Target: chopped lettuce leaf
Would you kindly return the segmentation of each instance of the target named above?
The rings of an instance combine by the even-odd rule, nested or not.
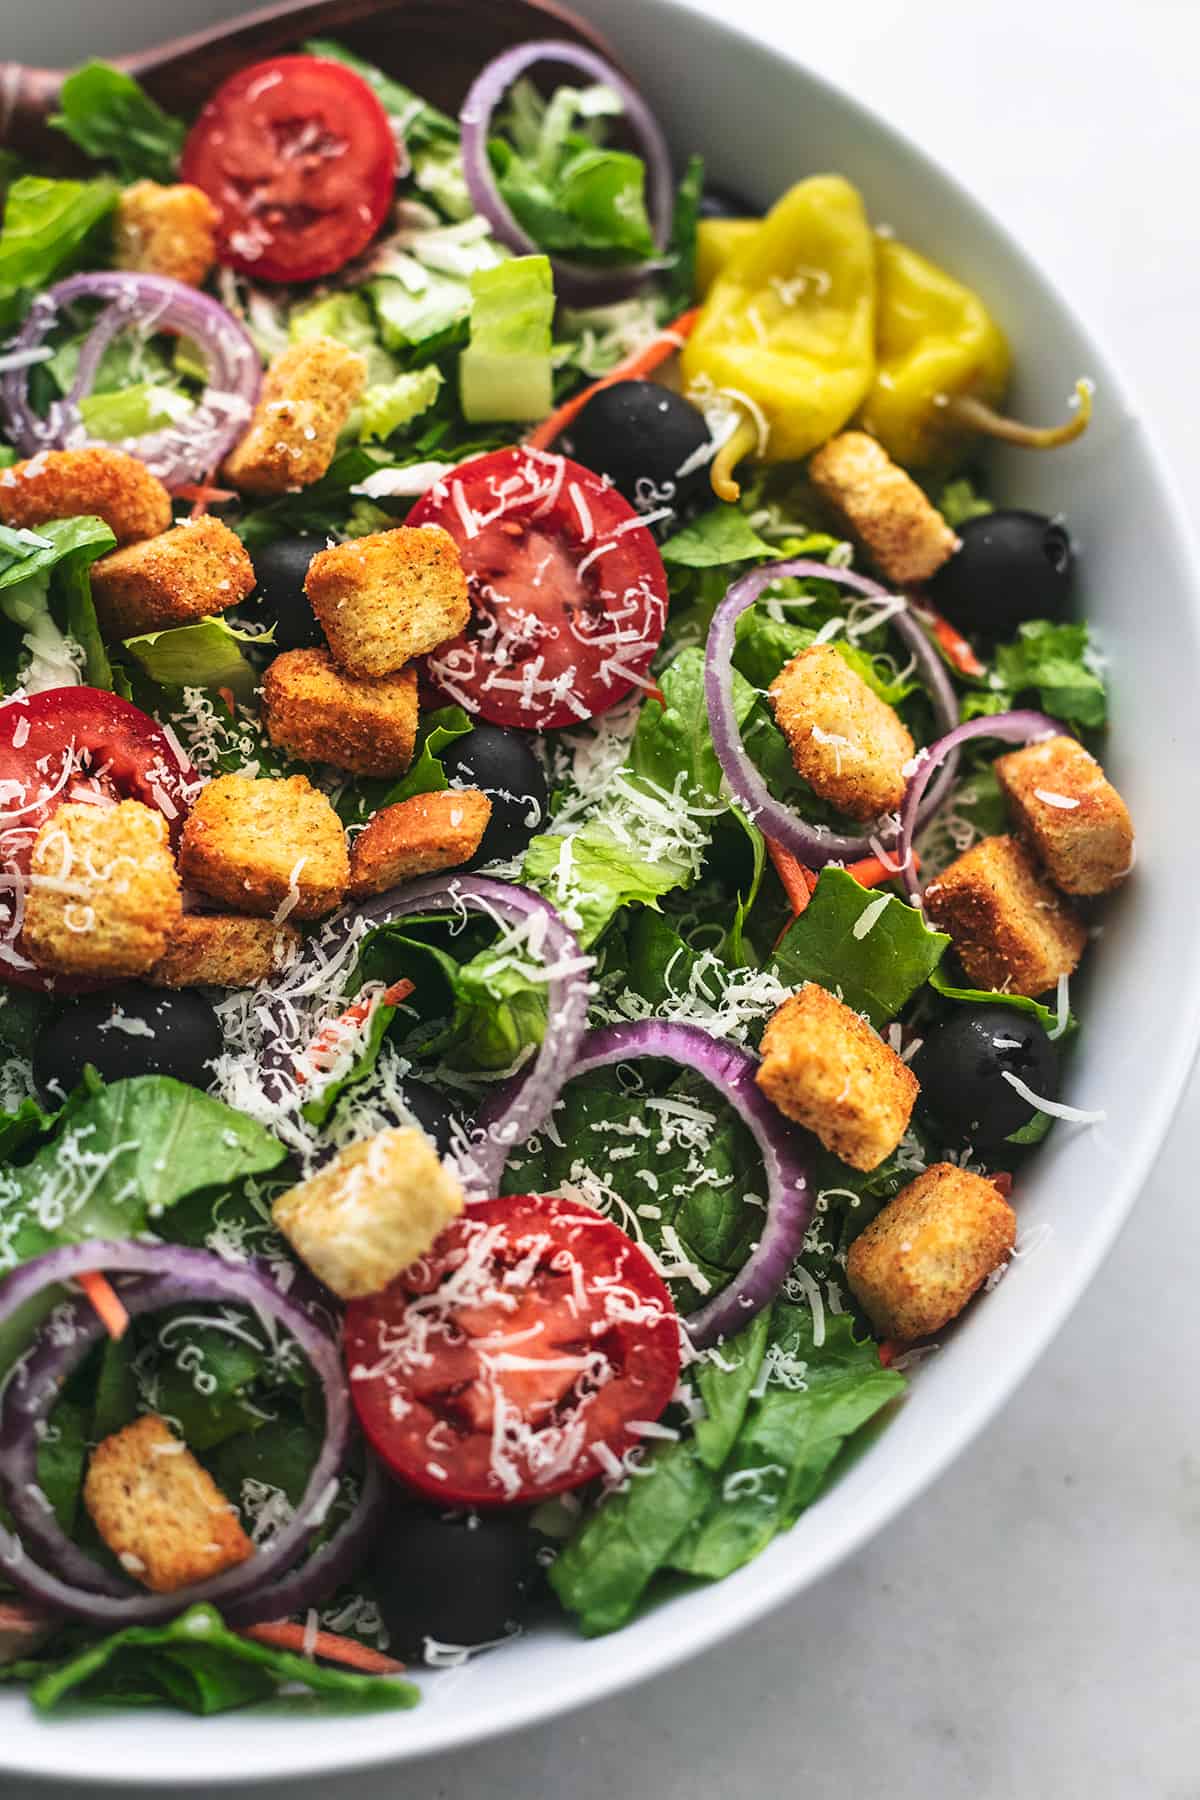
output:
[[[342,63],[356,72],[372,87],[390,119],[397,136],[402,139],[410,152],[422,144],[443,141],[457,144],[459,135],[458,121],[441,112],[404,85],[383,73],[378,67],[356,56],[335,40],[315,39],[305,42],[303,49],[308,54]]]
[[[240,647],[247,643],[269,646],[272,641],[270,634],[250,634],[236,629],[221,616],[211,616],[192,623],[125,639],[124,648],[152,680],[164,686],[210,689],[228,688],[246,704],[252,699],[257,678],[255,670]]]
[[[467,338],[471,299],[467,281],[414,266],[418,275],[406,280],[382,275],[368,285],[384,345],[392,351],[421,351],[426,358],[462,343]]]
[[[536,420],[547,416],[553,405],[551,354],[554,293],[550,261],[545,255],[513,257],[496,266],[474,272],[469,281],[471,296],[470,338],[459,359],[460,401],[464,417],[469,423]]]
[[[146,178],[163,183],[174,182],[187,128],[183,121],[166,114],[133,77],[103,62],[93,60],[67,77],[60,92],[60,112],[49,121],[90,157],[113,163],[124,181]]]
[[[972,481],[964,476],[949,482],[943,486],[937,498],[937,507],[949,526],[956,528],[974,518],[987,515],[995,510],[993,503],[978,493]]]
[[[358,411],[358,434],[360,441],[387,439],[425,413],[435,403],[444,378],[436,364],[431,363],[396,376],[386,382],[368,386],[363,395]]]
[[[367,300],[361,293],[344,291],[329,295],[296,309],[289,315],[288,330],[290,342],[300,342],[316,337],[328,337],[365,356],[367,361],[367,382],[376,386],[391,381],[398,372],[398,365],[381,345],[373,313]]]
[[[977,711],[1005,710],[1035,690],[1043,710],[1065,723],[1085,729],[1099,729],[1107,721],[1107,694],[1087,625],[1076,623],[1058,623],[1048,620],[1031,620],[1023,622],[1014,641],[996,647],[995,672],[999,685],[985,696],[988,700],[1000,699],[1002,706],[972,707],[973,695],[969,695],[963,709],[965,718]]]
[[[185,421],[194,410],[194,402],[177,386],[155,382],[141,382],[122,388],[91,392],[79,401],[80,415],[89,437],[118,443]]]
[[[667,565],[696,569],[715,567],[751,560],[769,560],[779,553],[754,530],[742,509],[732,505],[719,504],[710,508],[665,541],[661,548],[662,559]]]
[[[983,990],[955,985],[947,977],[943,968],[939,966],[929,976],[929,985],[944,999],[962,1004],[977,1005],[992,1004],[1017,1010],[1032,1017],[1049,1033],[1058,1031],[1058,1011],[1026,996],[997,990]],[[1069,1011],[1060,1037],[1069,1038],[1078,1028],[1078,1020]]]
[[[677,190],[668,245],[669,267],[662,275],[666,317],[671,318],[694,303],[696,242],[700,203],[703,193],[705,168],[703,158],[698,154],[692,154]]]
[[[89,685],[112,690],[112,672],[97,623],[90,585],[90,564],[115,547],[115,537],[103,519],[82,515],[48,522],[33,532],[0,528],[0,611],[21,633],[22,652],[14,660],[5,656],[6,667],[31,691],[78,683],[81,664]]]
[[[784,984],[795,988],[805,981],[815,982],[867,1017],[877,1030],[894,1018],[931,976],[950,941],[948,935],[927,928],[919,912],[895,896],[866,889],[842,869],[826,867],[821,874],[807,909],[792,924],[778,949],[773,965]]]
[[[19,297],[24,289],[44,289],[68,266],[115,207],[119,193],[118,185],[105,177],[91,181],[55,180],[32,175],[19,177],[7,189],[0,238],[0,325],[8,325],[20,315]]]

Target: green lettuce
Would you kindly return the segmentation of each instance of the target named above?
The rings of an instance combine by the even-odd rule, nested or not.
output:
[[[112,213],[120,193],[116,183],[106,178],[89,181],[56,180],[30,175],[13,180],[7,191],[0,235],[0,326],[15,322],[22,310],[19,298],[25,290],[46,288],[91,241],[99,226]]]
[[[536,420],[546,416],[552,407],[551,329],[555,304],[551,265],[546,255],[512,257],[491,268],[477,269],[469,278],[471,297],[470,338],[459,359],[460,402],[464,417],[471,423],[510,420]]]
[[[419,368],[396,375],[389,381],[368,386],[363,395],[359,408],[358,437],[364,442],[389,438],[428,411],[436,400],[444,378],[436,364],[431,363]]]
[[[378,386],[392,381],[398,373],[398,364],[381,345],[372,309],[363,294],[353,291],[344,291],[325,296],[291,312],[288,321],[289,341],[300,342],[317,337],[328,337],[365,356],[368,383]]]
[[[1017,1010],[1033,1018],[1049,1033],[1057,1030],[1058,1022],[1057,1012],[1038,1001],[1023,995],[994,990],[983,990],[955,985],[948,980],[943,969],[939,967],[930,975],[930,986],[944,999],[962,1004],[977,1005],[993,1004]],[[1078,1020],[1069,1012],[1062,1036],[1067,1038],[1078,1029]]]
[[[949,942],[949,937],[926,926],[919,912],[895,896],[865,889],[844,870],[828,867],[822,871],[808,907],[790,927],[775,956],[774,967],[782,982],[792,988],[810,980],[829,990],[856,1011],[865,1013],[877,1030],[894,1019],[935,970]]]
[[[445,142],[458,143],[459,128],[456,120],[441,112],[404,85],[383,73],[378,67],[358,57],[334,40],[313,38],[303,45],[305,53],[341,63],[355,71],[372,87],[409,152],[430,143]]]
[[[122,179],[130,182],[144,177],[162,183],[174,182],[187,128],[183,121],[165,113],[133,77],[103,62],[93,60],[66,78],[60,93],[60,112],[49,121],[90,157],[113,163]]]
[[[90,567],[95,560],[115,547],[116,540],[109,526],[96,516],[83,515],[41,524],[35,532],[0,527],[0,612],[21,634],[3,646],[5,673],[11,684],[36,672],[40,686],[71,685],[77,680],[70,642],[82,648],[84,673],[90,686],[112,689],[111,667],[99,630],[91,594]]]
[[[663,542],[661,552],[664,563],[670,567],[701,569],[754,560],[769,560],[778,553],[755,530],[744,512],[735,505],[719,504],[710,508]]]
[[[1055,719],[1084,730],[1100,729],[1107,722],[1107,694],[1104,680],[1097,666],[1098,658],[1086,624],[1058,623],[1048,620],[1031,620],[1023,622],[1014,641],[996,647],[993,673],[984,689],[964,695],[963,710],[964,719],[1009,710],[1036,695],[1038,705]]]
[[[705,171],[703,157],[694,153],[690,158],[677,190],[668,245],[669,267],[662,273],[664,311],[669,319],[694,303],[696,242]]]
[[[214,689],[227,688],[246,704],[252,698],[258,676],[242,650],[243,644],[271,645],[271,634],[250,634],[233,627],[223,617],[213,616],[185,625],[124,639],[124,648],[150,679],[163,686]]]

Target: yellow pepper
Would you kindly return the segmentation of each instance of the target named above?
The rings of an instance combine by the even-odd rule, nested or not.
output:
[[[695,286],[697,299],[702,302],[707,298],[717,278],[735,253],[740,250],[763,222],[757,218],[739,218],[719,217],[702,219],[698,222],[695,263]]]
[[[861,197],[842,176],[817,176],[795,185],[736,250],[715,280],[680,359],[685,388],[701,393],[719,391],[742,411],[741,422],[712,463],[712,486],[722,499],[737,499],[739,491],[731,473],[739,458],[753,451],[766,462],[799,461],[843,427],[862,404],[874,377],[875,293],[874,245]]]

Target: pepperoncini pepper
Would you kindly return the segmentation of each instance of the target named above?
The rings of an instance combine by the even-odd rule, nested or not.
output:
[[[726,396],[741,414],[740,423],[712,461],[712,488],[723,499],[737,499],[739,491],[731,472],[739,459],[752,451],[768,463],[803,459],[847,423],[868,393],[874,376],[875,288],[874,244],[860,196],[842,176],[816,176],[796,184],[735,250],[715,280],[680,359],[686,389]]]
[[[697,299],[702,302],[706,299],[716,280],[735,253],[742,248],[763,222],[757,218],[716,217],[700,219],[697,226],[695,265],[695,286]]]

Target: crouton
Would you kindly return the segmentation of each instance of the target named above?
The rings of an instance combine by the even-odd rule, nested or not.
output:
[[[266,919],[224,914],[184,914],[169,938],[164,953],[145,977],[154,986],[177,988],[193,986],[248,988],[268,979],[292,960],[299,946],[299,935],[293,927]]]
[[[172,518],[170,496],[161,482],[136,458],[114,448],[93,446],[80,449],[45,451],[0,471],[0,523],[13,527],[34,527],[49,520],[91,514],[106,521],[120,546],[157,535],[169,528]]]
[[[185,184],[165,186],[144,179],[123,190],[118,203],[115,222],[115,261],[120,269],[168,277],[199,288],[216,260],[217,208],[201,188]]]
[[[950,1163],[931,1165],[898,1193],[851,1244],[847,1260],[847,1278],[852,1292],[879,1336],[909,1342],[937,1332],[961,1311],[986,1278],[1003,1263],[1012,1250],[1017,1230],[1014,1210],[991,1182]]]
[[[772,684],[767,693],[776,719],[787,740],[796,769],[818,795],[855,819],[868,820],[900,807],[906,788],[904,769],[914,754],[913,739],[894,709],[881,699],[833,646],[816,644],[791,659]]]
[[[310,486],[324,475],[332,461],[340,433],[366,384],[366,358],[328,337],[315,337],[289,347],[270,363],[248,430],[224,462],[224,477],[237,489],[255,495],[280,494]]]
[[[886,580],[901,588],[927,582],[958,547],[958,538],[913,479],[893,462],[877,441],[863,432],[849,431],[830,439],[810,461],[809,474],[816,489],[864,548],[872,563]]]
[[[92,1453],[83,1487],[84,1502],[100,1536],[126,1571],[154,1592],[169,1593],[208,1579],[249,1559],[255,1547],[242,1528],[236,1510],[192,1453],[159,1416],[149,1413],[103,1440]]]
[[[813,1132],[828,1150],[858,1170],[872,1170],[897,1147],[907,1128],[920,1085],[910,1069],[860,1015],[815,983],[806,983],[777,1009],[767,1024],[761,1044],[762,1061],[755,1080],[777,1109]]]
[[[464,1209],[464,1196],[458,1179],[440,1160],[428,1137],[420,1130],[395,1127],[341,1151],[319,1173],[280,1196],[272,1207],[273,1220],[298,1256],[327,1288],[348,1301],[381,1291],[431,1247],[441,1230]]]
[[[993,766],[1017,831],[1033,846],[1055,886],[1068,894],[1082,896],[1106,893],[1120,885],[1132,867],[1134,837],[1131,819],[1125,804],[1097,762],[1081,744],[1068,736],[1057,736],[1000,757]]]
[[[240,775],[225,775],[209,783],[201,792],[185,824],[180,845],[180,868],[186,879],[207,894],[242,912],[277,920],[290,916],[303,921],[323,917],[341,902],[350,876],[344,831],[329,801],[301,774],[285,779],[250,779]]]
[[[191,623],[240,603],[256,586],[252,562],[236,533],[210,514],[191,523],[181,524],[152,539],[117,550],[98,560],[91,568],[92,593],[101,630],[108,638],[121,639]]]
[[[40,968],[58,973],[101,978],[130,977],[146,972],[160,957],[181,915],[180,882],[170,850],[165,816],[138,801],[127,800],[113,806],[84,803],[63,803],[39,829],[33,845],[22,932],[22,946]]]
[[[1012,836],[988,837],[961,856],[924,890],[925,909],[933,923],[949,933],[966,974],[974,986],[1036,998],[1055,986],[1060,976],[1074,971],[1087,941],[1087,929],[1068,904],[1043,877],[1026,848]]]
[[[268,666],[263,683],[264,720],[271,742],[302,760],[323,762],[357,774],[386,778],[403,773],[412,760],[418,717],[417,673],[411,666],[386,676],[369,677],[345,675],[325,649],[302,649],[283,652]]]
[[[452,789],[419,795],[378,811],[351,845],[349,895],[358,898],[381,893],[403,881],[422,875],[460,866],[476,853],[492,812],[491,799],[479,789]]]
[[[464,630],[470,615],[466,581],[454,541],[441,527],[401,527],[352,540],[317,553],[310,564],[304,587],[336,662],[353,675],[389,674]]]

